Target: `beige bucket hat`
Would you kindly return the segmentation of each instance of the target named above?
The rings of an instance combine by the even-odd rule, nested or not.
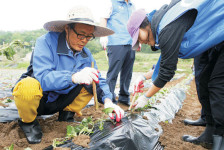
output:
[[[89,25],[95,26],[95,30],[93,34],[94,34],[95,37],[99,37],[108,36],[114,33],[114,31],[105,27],[99,26],[101,25],[96,25],[96,23],[94,21],[92,13],[88,7],[82,6],[77,6],[73,8],[69,11],[69,12],[66,20],[61,20],[51,21],[44,24],[44,29],[46,29],[48,31],[59,32],[63,32],[65,27],[65,25],[72,23],[81,23]]]

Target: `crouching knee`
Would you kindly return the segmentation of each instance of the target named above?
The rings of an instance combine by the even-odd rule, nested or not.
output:
[[[41,99],[43,95],[42,93],[42,89],[39,82],[36,79],[29,77],[23,79],[17,83],[13,90],[13,94],[16,106],[17,106],[18,112],[23,122],[27,123],[31,122],[36,119],[37,113],[37,108],[39,107],[40,99]]]

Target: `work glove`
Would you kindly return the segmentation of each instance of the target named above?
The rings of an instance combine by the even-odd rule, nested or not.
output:
[[[93,80],[95,83],[99,83],[98,74],[99,73],[95,68],[85,67],[85,68],[81,70],[82,71],[76,73],[72,75],[72,79],[73,83],[80,84],[85,84],[89,85],[92,84]]]
[[[100,43],[104,50],[106,49],[108,41],[108,37],[101,37],[100,39]]]
[[[138,76],[134,83],[133,90],[133,95],[136,93],[140,92],[140,93],[144,92],[140,89],[144,87],[143,83],[146,79],[143,75],[139,75],[141,76]]]
[[[135,102],[133,106],[136,108],[134,109],[143,108],[146,104],[147,106],[149,99],[152,97],[147,97],[144,95],[143,95],[139,97]]]
[[[113,112],[116,113],[116,122],[121,122],[119,121],[123,118],[124,114],[124,110],[119,107],[120,106],[115,105],[112,101],[107,101],[109,102],[105,102],[104,106],[105,110],[107,108],[114,108]],[[110,113],[109,116],[111,119],[114,119],[114,117],[112,113]]]
[[[136,51],[140,52],[141,50],[141,44],[139,42],[139,46],[137,50]]]

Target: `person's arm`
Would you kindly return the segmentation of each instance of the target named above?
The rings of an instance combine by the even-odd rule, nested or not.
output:
[[[152,75],[154,71],[155,70],[150,70],[150,71],[139,76],[137,78],[134,82],[133,87],[133,95],[136,93],[141,92],[141,93],[144,91],[140,90],[145,86],[143,84],[145,80],[151,79]]]
[[[196,11],[192,10],[193,11],[189,11],[176,20],[166,26],[161,32],[159,36],[159,42],[161,50],[161,56],[160,68],[159,73],[153,84],[144,95],[144,97],[139,97],[139,98],[136,102],[136,107],[139,108],[138,104],[142,103],[141,106],[143,106],[143,102],[145,105],[147,101],[162,88],[164,87],[167,82],[171,80],[175,73],[176,67],[177,65],[180,46],[184,35],[193,24],[196,17]]]
[[[101,75],[99,72],[99,88],[101,89],[97,89],[97,91],[101,91],[102,99],[103,104],[104,102],[104,106],[105,110],[107,108],[113,108],[113,112],[116,113],[116,121],[119,122],[120,122],[120,121],[124,116],[124,110],[117,105],[112,102],[112,93],[110,92],[108,84],[107,84],[105,79],[101,77]],[[112,113],[110,113],[109,116],[111,119],[115,119]]]
[[[102,15],[103,14],[100,19],[100,25],[104,27],[107,27],[107,20],[109,19],[112,12],[112,2],[110,0],[106,0],[108,1],[105,1],[102,11]],[[100,43],[103,49],[106,50],[106,49],[108,42],[108,37],[106,36],[104,37],[100,37]]]
[[[142,75],[144,76],[146,80],[151,79],[151,78],[153,74],[154,70],[151,70],[146,73]]]
[[[116,121],[119,122],[120,122],[120,121],[124,116],[124,110],[112,102],[112,93],[110,92],[108,84],[106,83],[106,79],[102,78],[100,71],[98,74],[99,80],[99,86],[97,86],[97,95],[100,94],[99,98],[98,96],[98,101],[101,102],[101,100],[104,104],[104,108],[106,109],[107,108],[113,108],[113,112],[116,113]],[[91,60],[95,61],[94,62],[94,68],[98,70],[98,68],[96,64],[96,62],[92,56],[91,55]],[[112,113],[110,113],[109,116],[111,119],[115,119]]]
[[[161,50],[161,57],[160,68],[159,73],[153,84],[158,87],[161,88],[168,82],[172,79],[175,73],[177,66],[179,51],[182,41],[183,38],[185,34],[188,30],[193,24],[196,16],[196,10],[192,10],[187,12],[186,13],[176,20],[167,25],[161,32],[159,35],[159,42]]]

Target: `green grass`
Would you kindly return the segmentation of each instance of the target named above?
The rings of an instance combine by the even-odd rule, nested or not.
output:
[[[160,53],[148,53],[136,52],[135,60],[134,65],[133,71],[136,72],[146,72],[150,70],[152,68],[153,64],[156,64],[160,55]],[[108,69],[108,62],[106,58],[105,52],[103,51],[102,51],[98,53],[93,55],[97,63],[99,70],[107,71]],[[184,71],[176,71],[176,73],[185,73],[189,74],[192,73],[191,66],[193,62],[193,60],[191,59],[179,59],[178,62],[177,67],[178,69],[182,69]]]
[[[160,55],[160,53],[150,53],[136,52],[136,53],[133,72],[146,72],[150,69],[152,68],[153,64],[156,64],[158,59]],[[14,61],[5,60],[5,58],[3,62],[2,60],[0,63],[0,68],[8,68],[21,69],[25,69],[28,67],[29,63],[29,62],[18,61],[16,58]],[[93,55],[93,56],[97,63],[97,65],[100,71],[107,71],[108,69],[108,61],[107,61],[105,52],[103,50],[98,53],[94,54]],[[182,69],[184,71],[175,71],[178,73],[189,73],[189,75],[192,71],[191,72],[192,59],[179,59],[177,67],[178,69]]]

